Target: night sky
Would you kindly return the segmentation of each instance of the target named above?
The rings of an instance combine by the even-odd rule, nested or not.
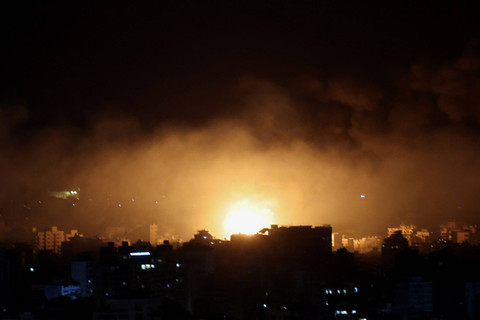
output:
[[[0,55],[0,228],[5,236],[21,227],[57,225],[80,228],[83,233],[101,233],[106,226],[158,223],[163,233],[186,239],[202,227],[223,238],[222,221],[228,206],[237,201],[251,201],[267,212],[271,223],[320,225],[328,222],[334,229],[362,233],[383,233],[386,227],[403,223],[433,226],[452,220],[478,223],[480,180],[480,14],[470,1],[301,2],[261,1],[253,4],[243,1],[197,1],[148,3],[83,1],[73,2],[13,1],[0,4],[2,50]],[[47,191],[82,188],[79,202],[49,200]]]

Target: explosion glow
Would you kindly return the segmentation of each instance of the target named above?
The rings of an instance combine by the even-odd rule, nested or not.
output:
[[[240,233],[245,234],[254,234],[261,230],[262,228],[267,227],[273,222],[273,211],[270,209],[271,205],[269,202],[255,201],[248,199],[243,199],[232,204],[229,208],[224,224],[224,229],[226,234],[229,235]]]

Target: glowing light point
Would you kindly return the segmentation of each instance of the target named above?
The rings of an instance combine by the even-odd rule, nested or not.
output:
[[[361,193],[360,198],[365,199],[366,197],[366,195],[365,194],[362,194]]]

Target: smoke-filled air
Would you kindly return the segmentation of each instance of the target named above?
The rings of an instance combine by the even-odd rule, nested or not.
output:
[[[165,121],[146,128],[141,120],[116,110],[114,105],[89,113],[87,124],[80,129],[59,123],[36,131],[30,135],[19,135],[17,131],[29,121],[29,109],[20,102],[0,108],[0,171],[2,185],[0,213],[4,216],[1,234],[5,236],[33,226],[58,225],[77,229],[86,234],[101,234],[106,226],[158,223],[160,232],[165,238],[189,239],[197,229],[207,229],[216,237],[223,238],[238,232],[253,233],[271,224],[288,225],[312,225],[332,224],[334,228],[356,233],[381,232],[388,226],[400,223],[413,223],[427,226],[448,219],[472,220],[478,209],[478,193],[480,189],[479,142],[475,135],[480,119],[480,84],[478,56],[474,42],[455,60],[435,67],[419,62],[392,77],[387,84],[345,74],[322,77],[305,74],[280,83],[267,78],[246,75],[233,84],[223,112],[203,118],[198,122]],[[54,192],[71,191],[67,199],[59,199]],[[243,225],[239,215],[248,219],[249,225]],[[189,104],[192,109],[200,102],[191,100]],[[150,101],[152,110],[156,107],[156,101]]]

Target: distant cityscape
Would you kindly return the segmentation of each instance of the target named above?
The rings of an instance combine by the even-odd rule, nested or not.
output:
[[[351,252],[366,253],[373,251],[380,251],[384,240],[385,236],[389,237],[400,231],[407,241],[410,247],[414,247],[423,253],[427,253],[437,248],[442,244],[463,244],[480,245],[480,233],[477,231],[479,226],[451,221],[441,225],[435,230],[429,230],[425,228],[419,228],[414,225],[402,225],[387,228],[386,235],[382,236],[374,235],[360,238],[356,238],[337,232],[332,232],[332,249],[336,250],[344,248]],[[95,238],[104,242],[111,242],[116,245],[120,245],[125,242],[130,243],[137,241],[147,241],[153,246],[161,244],[166,240],[173,243],[179,248],[182,244],[180,241],[174,241],[162,238],[159,233],[159,226],[156,224],[137,227],[134,231],[130,228],[124,227],[107,227],[104,234]],[[48,250],[60,255],[63,246],[73,238],[84,238],[84,235],[80,233],[78,229],[73,229],[68,232],[61,230],[56,226],[40,230],[35,227],[32,229],[33,241],[32,243],[36,251]]]
[[[252,235],[235,234],[228,240],[215,238],[206,230],[200,230],[187,242],[163,239],[158,235],[159,225],[151,224],[143,230],[148,239],[128,238],[127,228],[110,226],[102,237],[86,237],[77,230],[64,231],[55,226],[32,229],[32,243],[11,243],[0,248],[0,319],[294,319],[478,319],[480,315],[480,243],[476,226],[449,221],[433,231],[407,224],[388,228],[385,237],[371,236],[358,239],[332,232],[332,226],[284,226],[272,225]]]

